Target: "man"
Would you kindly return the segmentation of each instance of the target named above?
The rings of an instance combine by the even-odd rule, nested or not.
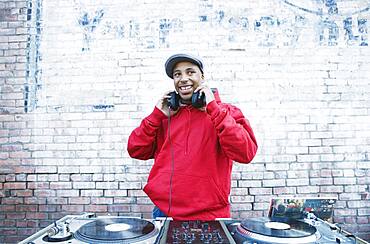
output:
[[[211,89],[206,85],[203,69],[203,63],[199,58],[186,54],[177,54],[172,56],[166,61],[165,68],[167,74],[173,81],[178,100],[178,107],[170,109],[169,104],[170,94],[166,93],[158,102],[153,110],[130,135],[128,143],[128,151],[131,157],[143,160],[154,158],[154,164],[150,172],[147,183],[144,188],[145,192],[156,206],[153,212],[153,218],[162,213],[176,220],[211,220],[230,217],[230,205],[228,199],[230,193],[232,162],[249,163],[255,156],[257,149],[257,143],[253,132],[247,120],[239,109],[233,105],[222,103],[217,92],[213,93]],[[193,94],[198,92],[205,97],[205,103],[203,107],[197,108],[192,103]]]

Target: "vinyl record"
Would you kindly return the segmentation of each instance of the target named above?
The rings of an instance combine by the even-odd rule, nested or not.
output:
[[[132,243],[148,238],[153,235],[156,231],[154,224],[146,220],[134,218],[99,218],[94,221],[88,223],[80,227],[75,233],[75,238],[90,243],[112,243],[116,242],[123,243]]]
[[[294,219],[284,218],[274,218],[263,217],[259,218],[254,218],[246,220],[241,223],[241,227],[246,230],[250,231],[250,232],[259,234],[265,236],[280,238],[300,238],[310,236],[315,234],[316,228],[304,222],[298,221]]]

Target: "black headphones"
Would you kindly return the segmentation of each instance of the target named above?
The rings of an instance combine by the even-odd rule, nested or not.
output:
[[[206,101],[205,96],[203,93],[201,95],[200,92],[195,92],[197,93],[193,93],[192,98],[192,106],[196,108],[200,108],[205,106],[206,105]],[[170,97],[167,101],[170,108],[171,109],[174,111],[175,111],[179,108],[180,104],[180,96],[176,92],[173,92],[169,93]]]

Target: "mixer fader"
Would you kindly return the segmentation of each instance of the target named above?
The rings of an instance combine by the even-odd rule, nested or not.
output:
[[[203,243],[207,244],[214,243],[214,244],[221,243],[226,244],[230,243],[235,243],[223,222],[219,221],[171,221],[166,221],[163,227],[164,229],[164,233],[162,237],[160,242],[161,244],[168,243]]]

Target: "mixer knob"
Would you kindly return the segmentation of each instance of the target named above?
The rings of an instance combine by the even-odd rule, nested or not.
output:
[[[189,228],[189,222],[183,222],[182,225],[183,228],[185,229]]]
[[[179,236],[174,236],[173,239],[173,243],[179,243],[180,241],[178,237]]]
[[[202,226],[203,231],[204,230],[208,230],[209,228],[209,224],[208,223],[204,223]]]
[[[205,236],[203,232],[200,234],[200,240],[203,241]]]
[[[217,236],[218,243],[223,243],[223,239],[220,233],[218,231],[216,238]]]

